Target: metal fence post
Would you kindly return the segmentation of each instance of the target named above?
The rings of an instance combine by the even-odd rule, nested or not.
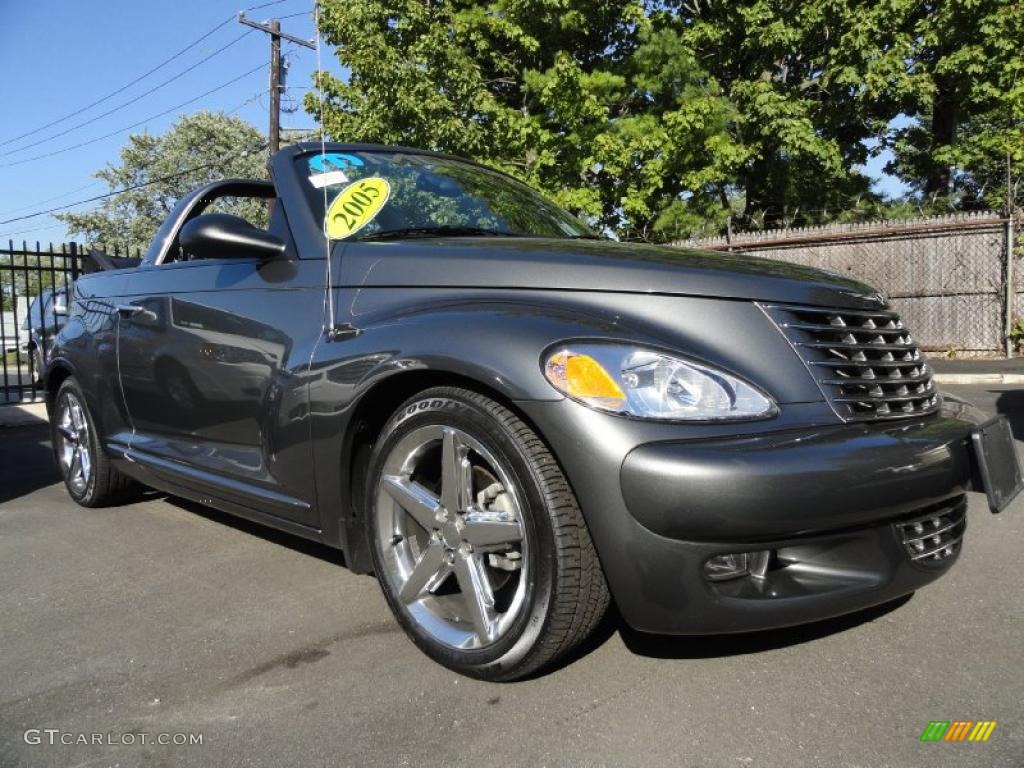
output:
[[[51,243],[45,252],[38,241],[32,251],[24,240],[19,248],[15,248],[13,241],[8,241],[5,248],[0,244],[0,309],[4,310],[0,322],[0,406],[40,400],[42,392],[37,384],[38,368],[29,341],[38,346],[40,357],[45,361],[51,339],[46,332],[56,330],[57,318],[54,312],[54,292],[60,288],[59,280],[63,281],[63,287],[70,287],[70,282],[84,271],[78,261],[82,254],[77,244],[73,243],[56,253]],[[37,311],[33,306],[33,300],[40,304]],[[19,317],[21,309],[25,309],[25,317]]]
[[[1005,349],[1005,354],[1007,358],[1013,357],[1013,342],[1011,338],[1014,322],[1015,298],[1016,294],[1015,287],[1014,262],[1014,218],[1012,214],[1006,220],[1005,241],[1005,268],[1004,272],[1005,286],[1005,323],[1004,327]]]

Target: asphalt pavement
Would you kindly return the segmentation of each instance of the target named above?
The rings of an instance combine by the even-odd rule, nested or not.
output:
[[[740,636],[693,638],[643,636],[629,630],[612,614],[591,643],[561,667],[526,682],[499,685],[472,681],[437,666],[416,650],[395,625],[372,577],[351,575],[334,551],[185,502],[158,496],[118,509],[84,510],[70,503],[52,465],[45,427],[0,429],[0,767],[29,766],[487,766],[590,765],[687,766],[1024,766],[1024,498],[998,517],[989,513],[981,496],[973,494],[963,557],[949,575],[907,599],[847,617],[793,629]],[[1024,439],[1024,388],[973,386],[947,388],[984,408],[1011,416],[1018,440]],[[931,720],[997,720],[986,743],[921,743],[920,736]],[[201,735],[202,744],[155,744],[162,733],[167,741]]]

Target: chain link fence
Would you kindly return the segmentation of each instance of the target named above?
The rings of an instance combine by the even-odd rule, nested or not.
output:
[[[1007,354],[1009,325],[1024,314],[1024,275],[1016,263],[1007,261],[1015,227],[1013,221],[990,212],[949,216],[744,233],[731,237],[679,242],[674,245],[734,251],[830,270],[859,280],[885,291],[920,345],[926,350],[965,356],[991,356]],[[1012,277],[1016,290],[1007,291],[1007,274]]]

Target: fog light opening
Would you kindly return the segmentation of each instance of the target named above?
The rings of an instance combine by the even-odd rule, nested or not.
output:
[[[752,552],[719,554],[709,558],[704,565],[704,574],[706,579],[710,581],[722,581],[744,577],[760,580],[764,579],[768,570],[772,554],[772,549]]]

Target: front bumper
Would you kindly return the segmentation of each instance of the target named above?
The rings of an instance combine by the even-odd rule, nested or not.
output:
[[[958,549],[939,563],[925,565],[912,559],[897,523],[925,515],[962,513],[965,492],[977,489],[977,471],[970,445],[972,431],[984,415],[963,403],[949,400],[938,415],[876,424],[825,424],[758,433],[745,426],[745,434],[710,434],[688,426],[686,439],[661,439],[646,425],[602,415],[571,402],[521,404],[551,442],[578,496],[621,615],[635,629],[663,633],[692,634],[738,632],[786,626],[848,613],[906,595],[944,574],[956,559]],[[713,583],[704,577],[704,563],[715,554],[773,550],[772,565],[762,579],[747,577]]]

